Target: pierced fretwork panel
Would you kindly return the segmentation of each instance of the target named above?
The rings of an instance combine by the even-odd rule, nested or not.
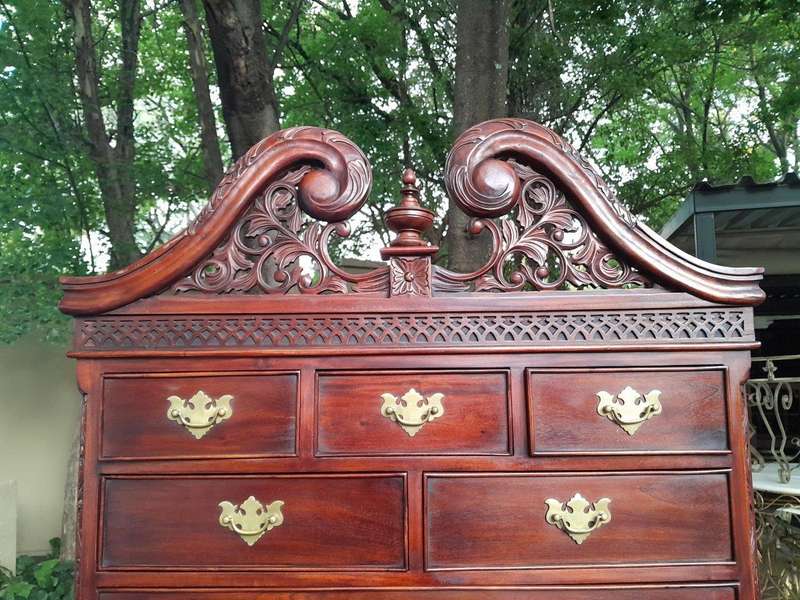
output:
[[[507,215],[499,219],[474,218],[470,230],[476,234],[486,230],[492,237],[492,252],[486,263],[474,272],[463,274],[450,271],[441,267],[434,267],[434,291],[510,291],[564,289],[648,287],[652,284],[640,273],[614,255],[597,237],[581,214],[573,208],[551,179],[516,161],[506,161],[518,178],[520,188]]]
[[[244,293],[331,293],[362,292],[385,293],[388,288],[388,267],[376,269],[364,275],[348,273],[335,265],[328,252],[328,246],[331,236],[347,237],[349,229],[345,222],[323,224],[306,216],[301,209],[298,199],[300,181],[309,173],[310,167],[302,167],[289,172],[271,184],[256,199],[236,224],[227,240],[216,249],[210,257],[199,264],[192,273],[172,286],[175,292]]]

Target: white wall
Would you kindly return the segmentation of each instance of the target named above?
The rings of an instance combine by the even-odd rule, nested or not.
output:
[[[15,480],[17,489],[17,553],[44,553],[49,549],[48,540],[61,535],[62,512],[67,463],[74,432],[79,422],[80,398],[75,381],[75,363],[64,356],[66,349],[25,339],[8,346],[0,346],[0,481]]]

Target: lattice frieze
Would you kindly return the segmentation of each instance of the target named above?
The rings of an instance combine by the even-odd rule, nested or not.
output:
[[[364,315],[317,316],[301,315],[119,317],[84,318],[80,325],[77,350],[125,349],[259,347],[322,347],[373,346],[384,347],[424,346],[501,345],[595,343],[745,341],[752,339],[753,332],[742,309],[700,309],[641,312],[479,313],[370,314]]]

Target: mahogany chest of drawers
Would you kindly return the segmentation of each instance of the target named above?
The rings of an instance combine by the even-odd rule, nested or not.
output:
[[[366,200],[371,182],[370,165],[357,147],[336,132],[309,127],[282,131],[259,143],[235,164],[195,223],[169,243],[126,269],[106,276],[64,279],[63,311],[76,316],[74,348],[83,406],[78,600],[635,600],[752,600],[756,598],[745,408],[740,388],[749,371],[749,351],[755,347],[751,306],[761,300],[759,269],[728,269],[701,262],[669,246],[631,216],[589,165],[551,131],[527,121],[498,119],[463,133],[448,158],[445,176],[450,198],[474,218],[471,232],[492,237],[493,247],[484,267],[473,273],[454,273],[434,264],[437,250],[421,238],[434,216],[421,207],[413,173],[404,174],[402,200],[385,218],[396,237],[383,253],[386,264],[362,275],[344,271],[328,255],[328,243],[348,233],[346,222]]]

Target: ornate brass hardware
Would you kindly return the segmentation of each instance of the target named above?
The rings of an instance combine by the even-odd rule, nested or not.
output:
[[[229,418],[232,414],[231,402],[234,396],[224,395],[215,400],[200,390],[189,399],[185,400],[177,396],[171,396],[167,398],[170,406],[167,412],[167,417],[182,425],[197,439],[201,439],[213,426]]]
[[[282,507],[285,503],[280,500],[274,501],[265,506],[254,497],[250,496],[241,505],[235,505],[227,500],[219,503],[221,510],[219,522],[222,527],[229,529],[240,536],[242,540],[251,547],[267,532],[283,523]]]
[[[643,396],[628,385],[616,397],[605,391],[597,392],[598,401],[597,412],[600,416],[605,416],[610,420],[618,425],[630,435],[634,435],[643,423],[662,412],[662,406],[660,402],[660,390],[652,390]]]
[[[424,424],[442,416],[444,412],[442,401],[444,395],[440,393],[434,393],[426,398],[419,393],[413,387],[400,398],[388,393],[382,394],[383,403],[381,407],[381,414],[386,417],[398,423],[410,437],[414,437]]]
[[[611,521],[611,514],[608,509],[611,499],[603,498],[593,503],[585,499],[580,493],[576,493],[569,501],[565,502],[553,498],[545,500],[547,506],[546,519],[547,523],[552,524],[568,534],[570,538],[578,544],[582,544],[591,533]]]

